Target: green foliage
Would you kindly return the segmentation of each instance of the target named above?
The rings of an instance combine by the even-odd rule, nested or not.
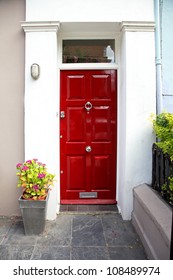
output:
[[[153,128],[155,133],[159,141],[155,144],[163,150],[163,153],[168,153],[172,161],[173,159],[173,114],[165,112],[163,112],[155,117],[154,119],[152,116]]]
[[[159,141],[155,143],[163,152],[165,154],[169,155],[170,160],[173,161],[173,114],[165,112],[164,112],[156,116],[152,115],[151,116],[152,121],[153,125],[153,129]],[[161,187],[163,196],[164,195],[166,195],[168,202],[169,200],[172,204],[173,202],[173,175],[170,175],[166,180],[166,181]],[[171,170],[170,174],[172,174],[172,167]]]
[[[169,190],[170,200],[173,204],[173,176],[170,176],[169,179]]]
[[[171,201],[169,202],[173,203],[173,177],[172,175],[168,177],[168,183],[163,184],[161,188],[164,193],[166,193],[168,201]]]
[[[26,199],[40,200],[45,198],[51,185],[52,186],[53,186],[54,180],[55,175],[48,173],[46,166],[46,165],[40,162],[39,163],[37,159],[33,159],[27,161],[23,163],[19,163],[16,165],[17,171],[16,175],[18,176],[18,183],[17,187],[22,187],[23,189],[23,198]]]

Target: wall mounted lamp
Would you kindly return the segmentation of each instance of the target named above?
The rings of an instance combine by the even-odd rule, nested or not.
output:
[[[39,78],[40,74],[40,66],[38,64],[34,63],[31,65],[31,77],[35,80],[37,80]]]

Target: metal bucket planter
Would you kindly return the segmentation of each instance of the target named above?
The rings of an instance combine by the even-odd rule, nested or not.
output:
[[[19,204],[21,211],[22,216],[24,225],[25,235],[37,235],[43,233],[45,227],[46,217],[46,213],[47,207],[48,195],[45,200],[36,200],[38,201],[32,200],[26,200],[22,198],[22,195],[19,199]]]

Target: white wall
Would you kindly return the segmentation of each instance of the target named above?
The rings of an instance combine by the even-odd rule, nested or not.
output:
[[[152,165],[151,167],[152,154],[151,149],[154,138],[152,131],[152,127],[149,119],[151,112],[155,113],[155,108],[156,104],[155,99],[155,71],[154,48],[154,32],[127,32],[122,35],[122,56],[120,64],[120,69],[121,76],[119,98],[119,131],[118,164],[118,204],[124,220],[130,218],[133,206],[132,193],[132,188],[143,182],[151,183],[151,175]]]
[[[44,32],[40,31],[36,32],[30,32],[26,31],[26,50],[25,57],[26,55],[25,70],[25,160],[36,158],[47,165],[48,171],[56,174],[57,181],[50,195],[47,219],[55,219],[56,215],[57,199],[57,186],[59,186],[58,177],[59,179],[59,158],[58,154],[59,148],[58,144],[59,132],[59,120],[55,113],[59,110],[58,85],[57,52],[57,35],[55,31],[49,30],[49,32]],[[39,80],[33,80],[30,73],[30,68],[33,63],[39,64],[41,70]]]
[[[48,20],[47,26],[54,24],[53,20],[84,22],[103,22],[99,31],[110,32],[104,28],[104,21],[117,23],[116,22],[126,21],[121,31],[119,23],[119,33],[121,39],[120,49],[116,52],[121,54],[118,59],[118,146],[117,173],[117,192],[118,206],[124,219],[130,219],[133,204],[132,193],[132,188],[141,183],[151,183],[151,148],[153,140],[152,127],[148,119],[151,113],[155,113],[155,65],[154,44],[153,11],[153,1],[149,0],[134,1],[122,0],[93,1],[87,0],[86,8],[82,10],[81,0],[72,1],[68,0],[50,1],[41,1],[27,0],[26,20]],[[48,219],[55,218],[55,211],[58,200],[56,190],[59,194],[59,122],[56,117],[56,111],[59,111],[59,89],[58,70],[61,66],[58,61],[58,54],[60,50],[57,47],[57,37],[60,33],[56,34],[54,30],[48,30],[42,26],[42,31],[36,29],[37,22],[26,34],[26,93],[25,106],[26,110],[25,115],[25,140],[26,158],[37,157],[41,160],[46,162],[57,175],[57,185],[52,193],[48,211]],[[33,62],[40,64],[41,68],[41,74],[39,80],[33,81],[30,75],[30,67]],[[89,31],[87,23],[78,26],[78,32],[85,38],[85,30]],[[73,35],[75,30],[70,29]],[[68,29],[70,23],[65,26]],[[97,24],[93,28],[99,28]],[[92,66],[86,65],[87,69]],[[28,26],[33,24],[28,22]]]
[[[172,32],[173,16],[173,1],[171,0],[164,0],[163,2],[162,15],[162,20],[161,25],[162,31],[162,43],[161,41],[162,49],[162,61],[163,81],[163,94],[169,95],[173,95],[173,75],[172,77],[173,65],[172,63],[173,59],[173,55],[172,51],[173,43],[173,36],[171,36]]]
[[[153,20],[153,0],[89,0],[30,0],[26,0],[26,20],[41,20],[56,21],[58,20],[62,22],[91,22],[96,22],[94,21],[102,22],[106,21],[113,22],[119,22],[128,20],[135,21],[133,20],[140,21],[146,20],[151,21]]]
[[[164,0],[162,6],[161,15],[162,13],[161,22],[161,33],[162,39],[161,37],[162,58],[162,68],[163,88],[163,109],[169,112],[173,113],[173,74],[172,76],[173,68],[173,62],[172,64],[173,58],[173,54],[172,50],[173,44],[172,27],[173,21],[173,1],[171,0]]]

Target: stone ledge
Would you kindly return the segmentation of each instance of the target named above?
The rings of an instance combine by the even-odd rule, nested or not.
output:
[[[172,212],[171,207],[165,203],[155,191],[145,184],[135,187],[133,192],[134,196],[134,207],[132,215],[132,222],[142,241],[147,253],[149,258],[154,259],[169,259],[170,243],[171,234]]]

